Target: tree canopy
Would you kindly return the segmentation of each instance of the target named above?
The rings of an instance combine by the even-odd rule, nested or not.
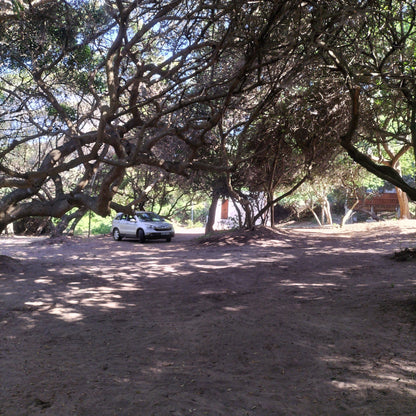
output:
[[[185,179],[201,175],[212,179],[198,182],[210,188],[221,182],[230,194],[244,201],[246,189],[267,191],[272,206],[277,189],[288,193],[309,177],[323,172],[327,163],[344,148],[354,160],[376,175],[391,182],[416,200],[416,188],[403,177],[393,164],[388,165],[365,154],[370,145],[389,146],[403,153],[412,151],[416,145],[416,122],[414,34],[415,7],[412,1],[322,1],[219,1],[185,0],[147,1],[42,0],[30,2],[14,0],[5,4],[0,13],[0,102],[0,231],[13,221],[29,216],[64,217],[76,209],[82,214],[89,210],[104,216],[113,208],[119,210],[131,209],[133,203],[117,197],[125,181],[136,174],[153,172],[155,178],[143,180],[144,186],[133,198],[140,205],[145,199],[144,191],[169,175],[179,175]]]

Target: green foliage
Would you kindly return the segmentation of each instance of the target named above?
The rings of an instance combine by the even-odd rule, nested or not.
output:
[[[204,222],[197,221],[192,222],[190,219],[186,224],[186,228],[192,229],[193,228],[202,228],[206,225],[205,224]]]
[[[77,113],[75,109],[67,105],[61,103],[60,107],[66,118],[67,116],[71,121],[75,121],[77,118]],[[48,116],[54,117],[59,116],[57,117],[61,117],[61,115],[57,110],[57,109],[51,106],[49,106],[47,110]]]
[[[385,183],[385,181],[372,174],[368,174],[363,177],[361,182],[361,186],[365,188],[366,190],[371,191],[375,191],[383,187]]]
[[[76,235],[87,235],[89,230],[91,235],[95,235],[106,234],[110,233],[111,227],[111,221],[113,216],[104,218],[92,212],[90,212],[83,216],[83,217],[79,222],[76,227],[75,232]]]

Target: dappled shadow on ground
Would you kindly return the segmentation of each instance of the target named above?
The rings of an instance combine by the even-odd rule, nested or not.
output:
[[[322,230],[271,230],[266,239],[253,235],[235,239],[228,234],[227,241],[179,238],[173,243],[155,242],[143,244],[133,241],[114,242],[108,237],[89,239],[69,239],[58,242],[42,239],[1,239],[0,274],[0,323],[1,327],[0,368],[2,380],[9,380],[0,389],[0,414],[11,415],[139,415],[339,415],[414,415],[416,395],[415,336],[416,309],[415,304],[415,262],[396,263],[390,259],[392,252],[415,241],[411,229],[375,227],[361,232]]]

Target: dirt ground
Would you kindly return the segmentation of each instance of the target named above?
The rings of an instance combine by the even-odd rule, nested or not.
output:
[[[416,246],[416,221],[397,221],[347,226],[342,229],[295,228],[273,231],[265,228],[203,239],[194,234],[178,233],[171,243],[161,242],[114,241],[108,236],[60,239],[17,237],[0,239],[0,415],[107,416],[169,416],[202,415],[216,416],[335,415],[416,415],[416,262],[413,258],[392,260],[393,252]]]

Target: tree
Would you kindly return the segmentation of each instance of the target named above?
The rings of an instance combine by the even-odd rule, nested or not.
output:
[[[416,38],[415,25],[416,12],[412,1],[386,1],[380,0],[373,2],[362,2],[359,7],[352,3],[331,2],[330,7],[327,2],[316,7],[314,25],[316,32],[316,43],[320,48],[327,68],[342,76],[345,81],[351,104],[350,125],[340,136],[341,143],[353,160],[380,178],[386,180],[405,192],[412,200],[416,200],[416,188],[403,177],[398,168],[398,161],[405,152],[416,148],[416,95],[415,72],[416,65],[414,51]],[[383,158],[374,159],[367,152],[368,144],[375,145],[384,152],[388,159]]]
[[[188,176],[191,170],[229,172],[233,164],[224,158],[222,164],[213,166],[205,156],[207,148],[214,146],[224,149],[231,134],[212,136],[211,131],[222,128],[241,108],[246,107],[244,114],[238,115],[241,130],[261,113],[266,104],[286,88],[302,66],[302,60],[308,51],[301,43],[302,35],[307,34],[302,16],[306,6],[295,1],[264,2],[177,0],[162,2],[136,2],[128,3],[108,1],[101,5],[89,1],[71,2],[58,0],[33,2],[27,8],[23,2],[16,12],[3,13],[0,22],[0,50],[2,61],[0,101],[2,105],[0,147],[0,232],[11,222],[27,216],[48,216],[60,218],[75,208],[91,210],[100,215],[109,215],[110,208],[127,209],[113,201],[128,168],[145,165],[171,173]],[[34,160],[25,165],[15,164],[16,157],[26,146],[39,148]],[[218,137],[219,143],[210,143],[211,137]],[[294,35],[289,39],[286,35],[288,29]]]

